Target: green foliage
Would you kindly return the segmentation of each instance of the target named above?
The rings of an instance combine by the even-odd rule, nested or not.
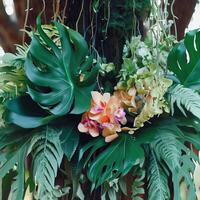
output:
[[[168,94],[169,101],[171,105],[171,110],[172,116],[174,113],[174,104],[178,105],[177,106],[184,115],[186,116],[186,114],[183,108],[183,107],[194,115],[200,119],[200,97],[198,93],[193,90],[189,88],[185,88],[185,87],[179,84],[171,88]]]
[[[153,131],[158,131],[153,140],[149,143],[151,148],[148,154],[150,156],[149,165],[147,165],[149,173],[148,178],[149,182],[148,191],[149,196],[148,199],[158,199],[159,196],[161,200],[162,199],[169,199],[168,180],[172,181],[174,189],[174,200],[180,200],[180,184],[183,180],[187,186],[187,199],[191,200],[196,198],[195,193],[195,188],[192,175],[190,175],[194,173],[195,166],[194,161],[199,162],[197,157],[185,144],[185,142],[189,142],[193,144],[199,148],[199,144],[200,136],[198,131],[199,129],[199,122],[191,120],[183,121],[185,120],[175,121],[171,121],[168,122],[166,121],[159,126]],[[186,132],[185,133],[186,127],[194,127],[193,124],[196,123],[195,129],[193,134]],[[190,138],[190,134],[194,135],[192,137],[196,138],[196,143],[195,140]],[[151,131],[148,133],[151,134]],[[169,179],[171,176],[171,180]]]
[[[16,68],[12,66],[3,66],[1,67],[0,68],[0,97],[6,100],[10,98],[13,98],[21,94],[25,93],[26,89],[25,82],[25,77],[24,70],[20,68]]]
[[[140,195],[144,195],[145,193],[144,187],[145,183],[144,181],[145,175],[145,170],[143,169],[139,166],[136,166],[134,170],[132,175],[134,178],[134,180],[132,186],[132,200],[142,200],[142,197],[138,196]]]
[[[0,128],[0,150],[1,154],[0,159],[1,166],[0,167],[0,178],[2,178],[6,175],[14,170],[15,174],[13,178],[9,197],[14,200],[23,200],[24,195],[27,184],[30,184],[28,180],[32,179],[32,181],[35,186],[34,195],[36,199],[46,200],[49,199],[55,200],[69,192],[69,187],[67,186],[60,187],[55,185],[55,180],[64,154],[61,145],[60,136],[63,132],[64,128],[59,130],[50,127],[38,129],[33,131],[22,129],[18,127],[14,126],[8,126],[10,127]],[[26,159],[31,153],[33,160],[31,164],[33,168],[29,169],[28,167],[28,173],[26,172],[25,167]],[[31,175],[28,179],[25,185],[25,174],[29,175],[30,172]],[[63,141],[63,145],[67,140]]]
[[[167,68],[166,60],[167,60],[169,44],[165,43],[159,44],[156,48],[150,36],[144,41],[142,41],[141,36],[137,36],[139,37],[132,37],[129,42],[127,40],[123,50],[123,61],[119,75],[120,80],[118,83],[117,88],[119,89],[123,88],[128,89],[132,87],[138,81],[140,82],[141,80],[149,77],[152,76],[162,77],[164,75]]]
[[[177,106],[186,117],[185,109],[192,113],[191,118],[178,118],[167,116],[167,120],[153,118],[156,114],[161,114],[168,109],[164,95],[173,81],[166,78],[166,59],[169,48],[167,42],[154,46],[153,41],[142,41],[140,37],[133,37],[131,41],[127,43],[124,49],[123,64],[119,75],[120,81],[116,88],[127,90],[134,87],[136,91],[136,98],[141,99],[145,97],[151,97],[152,105],[142,102],[140,126],[151,118],[151,125],[147,125],[140,129],[135,131],[134,135],[127,134],[124,127],[118,138],[111,143],[105,143],[104,138],[99,137],[88,142],[80,136],[77,127],[81,117],[79,115],[88,110],[91,103],[90,92],[94,90],[99,69],[98,64],[94,63],[93,56],[88,56],[89,51],[85,40],[80,34],[58,22],[54,22],[53,26],[42,26],[39,17],[37,23],[37,31],[32,34],[32,40],[30,46],[26,47],[19,46],[17,55],[7,54],[3,59],[3,63],[0,68],[0,124],[3,116],[6,122],[11,122],[19,126],[10,125],[0,129],[0,178],[7,176],[11,177],[12,185],[10,189],[9,199],[22,200],[27,186],[33,184],[32,190],[34,194],[34,198],[39,200],[58,199],[69,192],[69,185],[73,187],[73,191],[69,196],[73,198],[78,197],[84,199],[88,191],[82,191],[81,184],[87,184],[87,179],[91,180],[91,191],[100,186],[102,200],[109,198],[115,200],[121,189],[126,194],[125,185],[121,179],[130,172],[135,179],[132,185],[132,198],[138,200],[147,187],[148,200],[162,200],[169,199],[180,200],[180,185],[183,181],[187,188],[187,199],[192,200],[196,199],[193,177],[195,166],[194,162],[200,161],[187,144],[191,143],[195,148],[200,149],[200,96],[192,89],[199,89],[200,83],[199,72],[200,44],[199,46],[200,34],[197,30],[188,33],[183,41],[176,45],[168,57],[168,65],[180,83],[171,88],[168,95],[173,115]],[[133,19],[132,7],[141,15],[148,13],[148,0],[144,1],[137,0],[133,6],[133,1],[114,1],[114,8],[121,12],[112,12],[106,28],[113,28],[126,33],[132,30],[133,24],[128,22]],[[107,73],[114,70],[114,64],[102,65],[102,72]],[[62,185],[56,185],[59,173],[63,173],[66,178]],[[98,12],[102,2],[94,0],[92,7],[94,12]],[[173,185],[173,197],[170,193],[169,183]],[[80,178],[81,172],[86,172],[88,177]],[[7,111],[4,113],[4,102],[6,102]],[[111,1],[107,0],[108,5],[111,5]],[[65,162],[61,168],[61,161]],[[27,165],[24,164],[31,158]],[[27,86],[28,94],[25,94]]]
[[[128,173],[133,167],[138,168],[137,164],[142,165],[145,159],[144,146],[150,145],[151,149],[150,153],[146,152],[147,155],[150,155],[147,167],[148,167],[148,172],[147,176],[149,181],[148,192],[150,199],[156,199],[157,195],[159,194],[160,199],[166,199],[170,196],[168,184],[168,180],[170,180],[170,174],[172,174],[172,179],[174,190],[175,190],[174,195],[175,200],[179,200],[180,193],[179,192],[179,186],[181,181],[184,180],[188,188],[188,199],[191,200],[195,198],[195,189],[192,176],[191,175],[194,171],[194,160],[198,162],[198,159],[190,149],[185,146],[185,142],[191,142],[196,148],[200,148],[200,136],[198,132],[199,126],[197,122],[192,119],[185,120],[178,120],[170,119],[168,120],[160,121],[149,128],[145,128],[137,132],[138,133],[136,137],[131,137],[133,136],[124,133],[110,145],[104,142],[103,138],[99,138],[85,145],[80,151],[80,159],[84,157],[89,179],[98,186],[106,181],[110,181],[115,179]],[[136,179],[136,183],[133,183],[133,187],[137,187],[136,193],[133,193],[133,197],[137,198],[139,193],[144,191],[139,187],[143,185],[140,181],[144,178],[141,176],[140,180]],[[190,132],[186,132],[187,128],[193,127],[194,123],[196,128],[195,134],[191,134]],[[95,154],[99,150],[100,154]],[[96,157],[93,157],[94,153]]]
[[[191,31],[187,33],[183,41],[179,42],[171,51],[168,57],[168,66],[171,71],[176,75],[180,82],[180,83],[186,87],[197,89],[199,89],[200,83],[200,75],[199,77],[200,69],[200,61],[199,63],[200,57],[200,32],[197,28],[197,30]]]
[[[55,23],[60,36],[62,51],[49,39],[42,29],[38,21],[38,32],[45,42],[47,47],[42,44],[37,36],[34,35],[30,46],[30,51],[25,63],[26,73],[28,78],[35,86],[30,85],[28,91],[31,97],[44,108],[48,110],[55,115],[63,115],[69,112],[75,114],[79,114],[87,110],[90,104],[90,91],[94,88],[95,80],[98,70],[97,66],[92,68],[92,59],[87,58],[88,49],[84,38],[78,33],[70,29],[59,23]],[[39,71],[39,66],[37,66],[36,62],[40,62],[45,65],[43,71]],[[37,90],[37,87],[48,87],[52,90],[46,93],[44,89]],[[84,105],[82,103],[81,99],[84,99]],[[80,76],[84,76],[82,81]],[[91,69],[91,72],[85,71]],[[47,49],[49,46],[50,50]]]
[[[172,173],[172,180],[174,188],[174,198],[175,200],[179,200],[180,198],[180,191],[179,187],[182,180],[186,183],[188,191],[187,192],[187,200],[191,200],[196,198],[195,192],[195,188],[192,175],[194,173],[195,167],[193,160],[198,161],[198,157],[188,148],[183,143],[176,139],[176,138],[173,134],[169,133],[165,135],[162,135],[159,139],[159,137],[155,140],[153,144],[153,148],[157,157],[159,161],[163,160],[168,167],[169,168],[169,172]],[[155,188],[151,188],[153,192]]]
[[[32,175],[32,180],[35,185],[35,198],[43,200],[48,199],[57,199],[70,191],[68,187],[62,187],[54,186],[55,179],[57,175],[57,172],[63,157],[63,151],[61,145],[66,147],[65,142],[69,144],[68,137],[71,133],[72,139],[75,138],[70,131],[69,135],[66,138],[62,136],[65,140],[62,141],[62,145],[60,140],[61,134],[67,134],[67,131],[63,128],[59,130],[53,129],[49,127],[46,129],[31,131],[22,129],[18,127],[12,126],[7,127],[0,129],[0,150],[1,154],[0,159],[1,166],[0,167],[0,177],[3,178],[9,171],[14,170],[16,174],[12,181],[11,189],[9,197],[14,200],[22,200],[24,195],[25,189],[25,167],[26,159],[31,152],[33,158],[32,169],[27,169]],[[71,159],[70,153],[68,150],[68,154]],[[75,143],[77,147],[77,142],[74,140]],[[70,152],[73,154],[74,150]]]
[[[125,38],[129,37],[133,34],[137,34],[138,31],[136,27],[139,20],[145,20],[145,19],[148,15],[151,9],[151,7],[150,0],[142,0],[144,1],[138,0],[120,0],[122,1],[114,0],[115,1],[106,0],[105,3],[106,9],[108,10],[107,13],[107,28],[117,30],[120,35],[120,36]],[[97,7],[98,5],[98,1],[92,1],[95,3],[93,9]],[[137,14],[137,19],[136,17]]]
[[[7,100],[23,94],[26,92],[26,87],[25,83],[26,79],[25,74],[23,67],[28,47],[26,46],[17,46],[16,53],[16,54],[7,53],[3,56],[2,61],[0,65],[0,127],[4,126],[5,122],[3,118],[3,114],[5,110],[4,102]]]
[[[22,68],[24,67],[24,63],[29,49],[29,46],[25,44],[26,45],[16,45],[16,52],[15,54],[9,53],[7,53],[3,56],[2,61],[3,64],[1,65],[12,66],[18,68]]]
[[[26,95],[27,96],[21,96],[14,99],[6,102],[6,107],[7,109],[4,115],[4,117],[7,122],[11,122],[21,127],[26,128],[33,128],[47,124],[51,121],[57,117],[53,115],[50,115],[39,107],[38,104],[31,99],[30,96]]]
[[[99,0],[93,0],[92,3],[92,7],[94,12],[97,13],[99,6]]]
[[[37,114],[29,116],[25,114],[27,108],[21,108],[16,104],[21,103],[20,99],[16,101],[8,102],[7,106],[8,110],[7,116],[7,120],[11,122],[19,125],[25,128],[31,128],[43,125],[55,118],[69,113],[74,114],[78,114],[82,113],[88,109],[90,105],[91,93],[95,86],[96,82],[96,77],[99,69],[97,63],[93,68],[93,60],[92,56],[88,57],[88,48],[85,40],[80,34],[72,30],[57,22],[55,24],[59,33],[61,44],[61,49],[50,39],[42,29],[40,19],[38,17],[37,24],[39,36],[35,34],[33,37],[25,64],[26,75],[30,82],[28,89],[28,93],[35,102],[44,110],[41,116],[41,111]],[[15,107],[19,108],[17,113]],[[43,42],[40,41],[42,37]],[[85,103],[82,103],[83,99]]]
[[[32,173],[33,179],[35,183],[36,187],[34,195],[36,199],[44,200],[47,199],[56,199],[61,196],[63,195],[62,190],[58,190],[60,189],[55,187],[55,179],[63,157],[63,153],[59,138],[60,134],[61,133],[51,128],[48,127],[44,130],[43,130],[33,137],[31,141],[31,147],[32,151],[33,161],[32,168],[33,166]]]
[[[154,152],[153,149],[150,149],[149,154],[149,158],[147,168],[147,172],[148,190],[148,199],[151,200],[168,200],[170,196],[168,185],[168,178],[165,172],[158,161]]]
[[[144,153],[137,140],[134,141],[130,135],[124,133],[124,134],[119,135],[121,136],[113,142],[112,141],[112,145],[109,145],[104,142],[103,138],[99,138],[89,143],[80,150],[80,158],[82,158],[82,156],[85,152],[89,150],[89,154],[88,159],[96,152],[96,150],[104,146],[106,146],[105,147],[104,151],[99,154],[89,165],[89,168],[87,174],[88,174],[88,178],[96,185],[96,187],[100,185],[107,180],[111,181],[112,180],[119,176],[123,176],[127,174],[133,166],[134,166],[143,162],[144,160]],[[134,149],[134,151],[131,150]]]
[[[26,81],[25,74],[23,67],[27,53],[28,49],[29,48],[25,45],[26,46],[17,46],[16,53],[16,54],[7,53],[3,56],[2,61],[0,65],[0,98],[2,98],[5,100],[10,99],[8,98],[13,98],[21,94],[25,93],[26,89],[25,82]]]
[[[105,200],[108,199],[117,200],[117,193],[119,190],[118,179],[114,179],[114,180],[109,182],[105,182],[102,187],[101,198],[101,200]]]
[[[15,54],[7,53],[3,56],[2,61],[0,65],[0,127],[4,126],[5,124],[3,117],[3,114],[5,110],[4,102],[9,99],[14,98],[26,92],[26,87],[25,82],[26,78],[25,77],[25,73],[23,69],[23,63],[24,63],[27,51],[28,46],[17,46],[17,50],[16,48],[17,53]]]
[[[79,142],[79,134],[80,134],[77,128],[78,124],[73,122],[69,120],[68,119],[68,124],[63,127],[62,130],[60,137],[62,148],[64,153],[68,159],[70,161],[75,153],[76,150],[78,146]]]
[[[23,145],[19,151],[20,151],[18,155],[18,159],[16,165],[17,163],[17,174],[14,178],[13,182],[11,186],[11,190],[9,196],[10,199],[15,200],[22,200],[24,195],[25,189],[25,183],[24,185],[25,179],[25,160],[27,155],[28,145],[24,144]]]
[[[17,168],[17,174],[14,178],[14,180],[12,184],[11,189],[12,194],[11,195],[13,200],[23,200],[24,193],[25,171],[25,160],[28,153],[28,140],[22,140],[21,143],[19,143],[16,150],[12,147],[9,148],[11,149],[6,149],[6,151],[3,147],[1,150],[0,163],[1,163],[0,170],[0,178],[3,178],[8,172],[14,168]]]
[[[1,105],[0,106],[0,127],[6,126],[5,125],[5,121],[3,119],[3,114],[5,111],[5,107],[3,106],[1,101],[0,100]]]

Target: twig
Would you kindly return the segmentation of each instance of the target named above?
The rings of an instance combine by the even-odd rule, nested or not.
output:
[[[173,10],[174,6],[175,0],[173,0],[171,4],[171,9],[170,7],[172,16],[173,19],[174,25],[175,36],[177,40],[178,34],[177,36],[177,31],[176,20],[174,19],[178,19],[175,15]]]
[[[25,36],[26,32],[25,31],[27,24],[29,12],[30,6],[30,0],[27,0],[27,5],[25,18],[24,25],[24,29],[22,41],[23,46],[25,43]]]
[[[65,15],[68,3],[68,0],[65,0],[65,3],[62,16],[62,23],[64,23],[66,16]]]
[[[60,0],[56,0],[56,4],[54,8],[53,7],[54,11],[54,22],[58,17],[59,19],[60,12],[59,14],[60,10]],[[54,4],[55,4],[55,3],[54,2]]]
[[[84,5],[84,0],[82,0],[82,3],[80,12],[78,18],[76,22],[76,31],[78,31],[78,25],[83,11]]]
[[[41,13],[45,12],[46,6],[45,0],[42,0],[43,4],[43,7]]]

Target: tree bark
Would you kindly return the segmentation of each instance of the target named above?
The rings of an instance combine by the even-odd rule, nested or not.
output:
[[[173,0],[169,0],[169,14],[170,12],[169,18],[172,19],[173,19],[173,15],[174,13],[175,19],[176,28],[174,25],[172,28],[172,32],[175,36],[177,33],[177,39],[179,40],[183,39],[183,38],[185,34],[185,30],[188,26],[194,12],[197,1],[198,0],[189,0],[191,1],[185,0],[175,0],[173,5]],[[173,10],[173,14],[171,11],[171,10]]]

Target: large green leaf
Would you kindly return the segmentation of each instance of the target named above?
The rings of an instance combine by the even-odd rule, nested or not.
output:
[[[98,65],[93,66],[93,61],[92,57],[88,57],[88,49],[87,44],[83,37],[77,32],[64,26],[62,23],[55,22],[59,34],[61,45],[59,48],[45,33],[41,27],[40,17],[37,22],[39,36],[34,35],[30,46],[30,50],[25,63],[26,74],[31,83],[29,86],[28,91],[33,100],[37,102],[43,108],[55,115],[63,115],[67,113],[78,114],[82,113],[88,109],[90,105],[91,92],[94,88],[98,71]],[[41,64],[45,69],[41,69]],[[43,39],[43,42],[40,40]]]
[[[106,180],[112,180],[118,176],[122,176],[128,173],[133,166],[143,162],[144,160],[144,152],[138,140],[134,140],[131,135],[125,134],[125,133],[120,135],[120,137],[110,144],[106,144],[103,139],[103,138],[98,139],[95,141],[93,141],[93,145],[90,146],[88,143],[80,152],[80,159],[85,151],[91,150],[88,156],[90,158],[92,154],[96,152],[97,149],[102,147],[105,146],[105,148],[102,153],[101,153],[96,157],[94,159],[89,165],[88,174],[89,179],[98,186],[104,182]]]
[[[198,148],[200,148],[200,134],[197,132],[190,137],[191,132],[187,132],[184,130],[190,130],[194,123],[197,130],[199,127],[196,120],[191,119],[185,120],[169,118],[168,120],[161,120],[153,124],[153,126],[139,130],[134,136],[124,133],[120,134],[119,138],[109,144],[105,143],[104,138],[100,137],[88,143],[80,149],[79,156],[79,160],[85,160],[85,164],[84,166],[87,170],[88,177],[96,187],[107,181],[113,180],[117,177],[125,175],[137,164],[143,163],[145,156],[143,147],[147,145],[153,145],[153,149],[157,149],[156,157],[162,156],[163,159],[158,160],[162,163],[159,165],[168,165],[176,180],[174,179],[176,185],[175,188],[179,186],[179,182],[182,177],[187,179],[186,182],[190,189],[189,195],[191,199],[193,189],[192,180],[190,174],[194,169],[191,160],[193,159],[197,160],[197,157],[185,146],[185,142],[191,142]],[[188,152],[187,155],[181,155],[180,152]],[[178,176],[176,178],[175,174],[178,167]],[[164,160],[168,163],[164,164],[163,160]],[[188,171],[186,168],[188,163]],[[183,170],[180,166],[184,166]],[[167,191],[166,187],[164,191]]]
[[[1,163],[0,170],[0,178],[2,178],[12,169],[13,169],[15,165],[17,169],[17,173],[18,173],[14,179],[15,179],[11,187],[12,194],[9,195],[11,195],[13,200],[23,200],[24,192],[25,172],[25,159],[28,153],[29,142],[30,141],[25,139],[19,143],[15,146],[16,150],[13,150],[13,148],[2,151],[1,150],[0,163]]]
[[[60,137],[60,131],[58,131],[49,127],[47,127],[47,128],[41,131],[32,138],[30,148],[33,158],[32,171],[33,179],[35,183],[37,186],[35,192],[35,198],[38,199],[55,199],[55,194],[61,196],[63,195],[61,190],[57,189],[55,185],[55,179],[63,157],[63,153],[59,137]]]
[[[80,114],[89,109],[91,98],[91,92],[94,88],[96,84],[96,79],[99,69],[98,64],[93,64],[93,56],[88,56],[89,53],[87,44],[83,37],[77,32],[69,28],[58,22],[54,22],[55,25],[59,34],[60,45],[54,43],[54,41],[48,37],[41,27],[41,21],[39,16],[37,22],[38,33],[33,35],[28,54],[25,61],[25,72],[28,79],[28,93],[32,99],[28,103],[28,107],[25,103],[21,103],[26,97],[19,97],[23,99],[13,99],[12,101],[8,101],[7,106],[8,110],[6,120],[25,128],[34,128],[48,123],[58,117],[69,113],[74,114]],[[35,104],[40,108],[31,113],[32,107],[36,107]],[[16,112],[15,107],[19,107]]]
[[[147,172],[148,190],[148,199],[151,200],[165,200],[170,198],[170,194],[168,186],[168,177],[164,170],[157,159],[153,149],[149,149],[149,158],[147,168]]]
[[[25,143],[26,144],[23,144],[18,155],[17,168],[17,174],[11,186],[11,190],[9,195],[9,199],[16,200],[23,200],[23,198],[25,191],[25,183],[24,185],[25,179],[25,160],[27,155],[27,151],[29,146]]]
[[[27,95],[25,96],[18,97],[12,100],[6,102],[7,111],[4,113],[4,117],[7,122],[10,122],[15,124],[21,127],[26,128],[34,128],[39,126],[44,125],[51,121],[51,120],[55,119],[55,116],[53,115],[49,115],[46,111],[39,107],[37,103],[36,103]]]
[[[168,57],[168,66],[171,71],[173,71],[180,81],[183,86],[198,89],[200,88],[200,32],[198,28],[197,30],[191,31],[187,33],[183,41],[179,42],[171,51]]]

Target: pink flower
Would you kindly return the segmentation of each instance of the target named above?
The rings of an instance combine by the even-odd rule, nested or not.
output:
[[[127,123],[127,120],[125,116],[126,114],[123,108],[118,108],[114,113],[115,119],[116,121],[124,125],[125,124]]]
[[[85,133],[89,133],[92,137],[96,137],[99,136],[99,132],[98,123],[95,121],[88,118],[87,113],[85,113],[82,118],[82,121],[79,123],[78,128],[79,131]]]
[[[101,132],[104,137],[106,142],[109,142],[113,140],[118,136],[117,132],[121,132],[121,124],[126,124],[127,122],[125,115],[126,114],[122,106],[122,102],[121,99],[114,95],[111,96],[109,93],[104,93],[103,95],[96,91],[92,91],[92,102],[91,107],[89,111],[83,115],[82,120],[78,127],[79,131],[88,133],[92,136],[95,137],[99,136],[99,132]]]
[[[100,113],[103,112],[106,107],[106,106],[110,99],[110,95],[109,93],[105,93],[102,95],[98,92],[97,91],[93,91],[92,93],[91,91],[92,97],[92,106],[90,110],[90,113],[95,115]]]

